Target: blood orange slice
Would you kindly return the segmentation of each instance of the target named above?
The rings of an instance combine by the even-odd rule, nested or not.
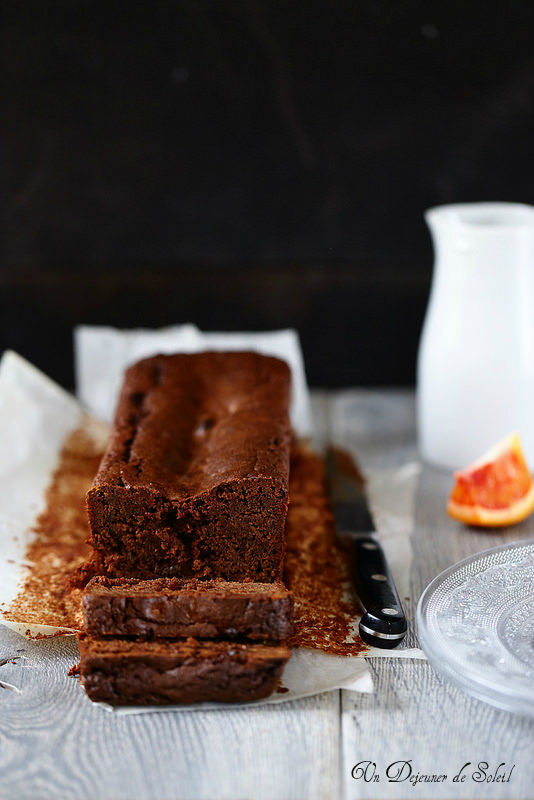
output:
[[[484,526],[502,526],[514,524],[524,519],[534,511],[534,481],[525,460],[518,435],[513,434],[497,444],[477,461],[468,467],[454,474],[455,484],[448,501],[447,510],[449,515],[469,525]]]

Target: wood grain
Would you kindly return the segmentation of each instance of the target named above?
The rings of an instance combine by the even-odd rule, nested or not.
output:
[[[397,798],[414,797],[437,798],[532,798],[534,794],[534,721],[503,712],[470,697],[439,676],[426,661],[369,659],[376,691],[372,696],[342,692],[342,778],[344,798]],[[534,517],[513,528],[495,532],[479,531],[464,526],[447,517],[445,512],[446,500],[452,485],[451,474],[424,466],[419,476],[416,489],[411,547],[413,556],[410,580],[410,600],[404,602],[411,629],[409,644],[416,645],[415,611],[420,594],[429,582],[446,567],[464,557],[502,543],[534,536]],[[415,409],[413,393],[352,391],[337,394],[332,402],[334,434],[358,451],[362,468],[376,470],[399,467],[417,457],[415,442]],[[463,783],[453,783],[452,778],[468,760],[475,764],[482,760],[495,768],[502,762],[515,767],[510,783],[477,783],[470,779]],[[385,774],[388,765],[395,761],[412,759],[413,773],[447,774],[450,780],[440,783],[423,783],[414,787],[406,782],[389,783]],[[379,784],[351,778],[352,767],[365,758],[375,762],[382,776]]]
[[[111,798],[128,800],[146,798],[225,798],[319,798],[339,796],[339,692],[327,693],[296,702],[252,709],[167,712],[136,716],[121,716],[92,705],[75,678],[66,676],[69,667],[77,661],[77,645],[71,637],[30,643],[3,627],[0,657],[23,656],[22,660],[1,667],[2,679],[17,686],[22,694],[0,689],[1,716],[0,741],[0,798]]]
[[[534,724],[531,720],[519,718],[471,698],[440,677],[426,661],[370,661],[376,691],[374,695],[355,695],[344,692],[342,710],[343,778],[346,798],[398,798],[413,797],[436,798],[533,798],[534,774],[532,755],[534,748]],[[453,783],[452,778],[466,762],[472,762],[469,774],[481,760],[495,768],[504,761],[510,768],[515,764],[510,783],[476,783],[469,777],[465,783]],[[411,759],[414,773],[447,774],[447,782],[411,786],[408,782],[388,783],[386,775],[387,766],[396,761]],[[375,762],[381,777],[379,785],[351,778],[352,767],[365,758]]]

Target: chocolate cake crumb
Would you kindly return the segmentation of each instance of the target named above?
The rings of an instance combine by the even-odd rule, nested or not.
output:
[[[284,531],[288,506],[288,479],[291,437],[289,414],[291,374],[286,361],[254,352],[208,352],[158,355],[139,361],[126,370],[108,447],[87,498],[90,538],[103,574],[112,577],[162,578],[175,577],[221,578],[234,581],[270,582],[281,579],[284,556]]]
[[[272,693],[278,684],[284,667],[290,656],[290,651],[285,645],[247,644],[216,640],[197,641],[193,638],[161,641],[145,641],[137,639],[111,638],[94,639],[86,634],[79,636],[81,681],[90,699],[121,705],[160,705],[172,703],[192,703],[208,701],[233,702],[248,702],[266,697]]]
[[[183,638],[187,636],[212,639],[217,637],[242,638],[259,641],[285,641],[292,633],[293,597],[282,583],[231,582],[220,579],[203,580],[195,579],[161,578],[149,580],[126,578],[112,579],[100,576],[91,580],[85,589],[82,602],[84,630],[94,636],[133,636],[150,639]]]

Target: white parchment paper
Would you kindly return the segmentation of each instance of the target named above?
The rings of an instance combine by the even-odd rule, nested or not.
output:
[[[180,352],[188,353],[212,350],[248,350],[281,358],[290,365],[292,377],[291,421],[297,436],[308,437],[312,432],[312,422],[310,396],[306,381],[303,357],[297,332],[291,329],[254,333],[227,332],[219,333],[202,332],[191,323],[154,330],[139,329],[127,331],[101,326],[78,326],[75,331],[75,367],[77,395],[84,406],[98,417],[111,422],[125,369],[140,359],[160,353],[167,354]]]
[[[26,550],[33,537],[32,529],[37,517],[44,507],[45,492],[58,461],[60,450],[69,433],[79,427],[84,416],[82,409],[76,400],[28,362],[13,352],[6,351],[0,363],[0,611],[9,607],[27,575]],[[22,634],[50,636],[69,629],[43,625],[34,625],[25,620],[18,622],[4,620],[0,613],[0,622]]]
[[[68,434],[90,419],[79,402],[14,352],[5,352],[0,365],[0,611],[10,605],[23,582],[28,567],[24,560],[26,549],[32,538],[32,528],[44,505],[44,495],[58,461],[61,448]],[[137,359],[160,352],[179,352],[182,348],[179,342],[185,337],[184,351],[208,349],[252,349],[286,358],[294,373],[293,423],[300,433],[307,435],[312,431],[309,393],[307,388],[298,337],[291,331],[255,334],[203,334],[191,325],[160,331],[115,331],[109,328],[80,328],[76,334],[76,370],[79,390],[85,406],[111,419],[124,368]],[[338,688],[364,692],[373,691],[370,675],[364,658],[335,656],[312,650],[300,649],[294,651],[284,673],[283,684],[288,691],[257,702],[277,703]],[[408,574],[410,557],[405,535],[407,508],[403,508],[402,536],[393,523],[388,526],[392,534],[390,548],[397,556],[392,567],[395,577],[402,585]],[[66,628],[30,625],[23,619],[15,623],[2,621],[19,633],[50,635],[70,632]],[[384,657],[421,657],[421,651],[407,648],[388,651],[373,648],[363,654]],[[144,713],[161,708],[138,708],[121,709],[121,713]],[[380,486],[373,486],[375,509],[380,506]],[[220,707],[220,704],[203,704],[199,707]],[[173,706],[164,709],[186,709],[191,707]]]

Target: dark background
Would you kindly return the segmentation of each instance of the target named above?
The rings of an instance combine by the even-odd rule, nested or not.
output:
[[[486,200],[534,201],[534,4],[529,0],[492,5],[454,0],[431,2],[368,0],[294,3],[253,0],[168,2],[4,1],[0,31],[2,128],[1,141],[0,348],[13,347],[65,385],[73,384],[71,330],[76,323],[153,326],[192,321],[206,330],[258,329],[291,326],[300,330],[310,383],[316,386],[413,384],[417,344],[431,281],[432,249],[422,218],[423,209],[441,203]]]

